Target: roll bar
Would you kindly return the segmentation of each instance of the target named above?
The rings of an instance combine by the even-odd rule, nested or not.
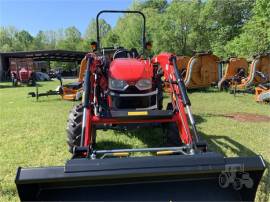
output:
[[[97,37],[97,49],[100,50],[100,39],[99,22],[99,16],[104,13],[133,13],[141,15],[143,18],[143,25],[142,42],[142,49],[144,53],[145,45],[145,40],[146,42],[145,35],[145,28],[146,20],[145,16],[142,12],[138,11],[129,11],[113,10],[103,10],[99,12],[96,17],[96,21]]]

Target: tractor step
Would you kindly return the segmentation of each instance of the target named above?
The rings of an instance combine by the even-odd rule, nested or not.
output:
[[[126,110],[123,110],[119,111],[112,111],[110,112],[111,118],[122,119],[141,119],[139,120],[148,119],[167,119],[172,118],[173,114],[173,111],[171,110],[150,110],[142,111]]]

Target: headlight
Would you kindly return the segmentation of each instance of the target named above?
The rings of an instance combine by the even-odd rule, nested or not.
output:
[[[152,85],[152,80],[150,79],[142,79],[138,81],[135,86],[140,90],[144,90],[151,89]]]
[[[109,89],[123,91],[128,87],[128,83],[127,85],[126,81],[120,80],[116,80],[109,78]]]

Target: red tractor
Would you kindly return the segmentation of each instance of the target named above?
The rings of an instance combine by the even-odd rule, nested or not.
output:
[[[206,143],[202,141],[196,129],[195,121],[190,110],[190,103],[184,83],[178,72],[176,56],[170,53],[162,53],[152,58],[142,59],[135,49],[129,50],[122,48],[101,48],[99,33],[99,14],[110,12],[133,13],[141,15],[144,20],[142,43],[142,52],[144,51],[145,37],[145,18],[142,12],[136,11],[101,11],[97,16],[97,32],[98,52],[86,54],[86,69],[85,74],[83,103],[74,107],[69,116],[67,131],[69,148],[73,155],[72,159],[68,161],[64,167],[30,168],[19,168],[16,177],[16,184],[21,201],[50,200],[101,201],[157,201],[202,200],[206,201],[213,200],[232,201],[245,200],[254,200],[257,188],[265,167],[264,162],[260,156],[240,158],[225,158],[220,154],[208,151]],[[118,127],[128,127],[131,123],[140,126],[147,124],[153,127],[158,124],[165,129],[167,138],[167,145],[163,147],[148,148],[99,150],[96,141],[96,129],[114,129]],[[252,179],[254,183],[251,188],[244,187],[240,190],[235,190],[230,187],[224,188],[218,186],[219,175],[228,164],[241,164]],[[171,100],[165,108],[163,105],[163,90],[164,82],[169,83]],[[154,156],[129,157],[129,155],[136,152],[151,152]]]
[[[12,84],[13,86],[17,86],[19,82],[21,83],[32,84],[30,83],[34,82],[32,76],[33,78],[33,60],[29,58],[11,58],[9,62],[10,62],[10,69]]]

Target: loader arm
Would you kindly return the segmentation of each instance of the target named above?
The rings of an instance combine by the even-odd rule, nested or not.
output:
[[[15,181],[21,202],[22,201],[156,201],[254,201],[258,185],[265,169],[265,164],[261,156],[228,158],[219,153],[207,151],[206,145],[202,144],[197,133],[196,124],[190,109],[191,105],[184,82],[179,74],[175,55],[168,53],[162,53],[154,57],[151,62],[137,58],[124,58],[127,71],[123,71],[121,58],[116,58],[109,66],[109,71],[103,71],[108,66],[101,62],[103,57],[90,52],[81,63],[85,70],[81,68],[80,79],[84,78],[84,94],[82,103],[74,107],[69,116],[68,127],[67,131],[69,148],[73,156],[64,166],[58,166],[43,168],[18,168]],[[146,124],[156,128],[158,124],[166,130],[165,134],[168,139],[172,136],[178,142],[172,146],[145,148],[129,148],[99,149],[95,145],[96,129],[116,129],[113,127],[132,124],[137,127]],[[110,103],[112,96],[127,97],[129,102],[133,102],[134,97],[141,101],[144,96],[154,102],[163,101],[162,90],[162,76],[163,74],[171,95],[171,101],[165,110],[156,104],[154,108],[142,107],[136,102],[132,107],[113,107]],[[128,78],[146,70],[150,72],[149,77],[145,74],[138,74],[137,79],[129,80]],[[128,156],[137,153],[143,154],[151,152],[152,156],[132,157]],[[140,11],[126,11],[123,13],[138,13],[145,17]],[[111,11],[102,11],[96,16],[98,28],[98,17],[102,13]],[[121,76],[110,77],[114,71]],[[143,47],[144,49],[145,30],[143,30]],[[99,43],[99,30],[97,30],[98,39]],[[112,11],[118,13],[123,11]],[[128,75],[120,74],[123,72]]]
[[[191,113],[190,108],[191,103],[190,103],[183,80],[179,74],[175,56],[169,53],[163,53],[158,55],[152,59],[155,63],[159,64],[162,69],[164,73],[165,81],[169,83],[170,91],[171,91],[172,103],[174,107],[178,112],[176,113],[177,121],[177,125],[179,130],[179,134],[181,138],[184,143],[190,145],[194,144],[198,141],[197,132],[194,119]],[[189,128],[188,119],[189,118],[193,131],[194,138]],[[186,113],[187,110],[187,115]]]

